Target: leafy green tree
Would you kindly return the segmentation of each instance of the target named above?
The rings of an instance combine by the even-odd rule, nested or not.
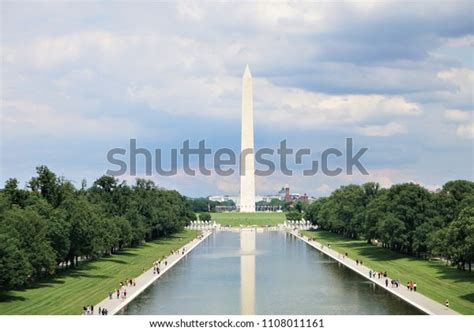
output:
[[[176,191],[159,188],[151,180],[139,179],[133,187],[110,176],[101,176],[88,190],[85,182],[79,191],[67,179],[57,176],[45,166],[38,166],[37,175],[28,182],[29,191],[19,189],[17,179],[9,179],[0,191],[0,235],[2,239],[0,246],[0,288],[9,288],[22,286],[43,276],[53,274],[61,263],[65,262],[70,266],[77,265],[79,260],[84,261],[111,254],[124,247],[141,245],[144,240],[153,240],[165,235],[180,231],[196,217],[188,200]]]
[[[389,247],[390,249],[403,251],[407,249],[409,245],[408,237],[405,225],[405,223],[394,215],[388,212],[381,220],[378,224],[378,229],[379,237],[385,247]]]
[[[18,180],[15,178],[11,178],[6,181],[5,186],[3,191],[6,196],[9,200],[10,204],[12,204],[16,205],[20,207],[25,207],[26,201],[27,200],[29,195],[28,191],[19,189],[18,186]]]
[[[32,267],[28,260],[28,257],[25,251],[22,247],[18,232],[12,227],[0,220],[0,289],[7,290],[24,286],[28,281],[32,272]]]
[[[286,213],[286,219],[289,220],[294,221],[298,221],[302,220],[302,216],[303,217],[301,212],[297,210],[293,210]]]
[[[366,207],[365,214],[365,218],[363,228],[363,233],[364,237],[369,243],[373,240],[380,239],[379,234],[378,223],[382,220],[385,215],[387,203],[388,195],[388,190],[381,189],[376,196],[371,199],[368,203]]]
[[[65,202],[66,218],[70,226],[70,249],[68,255],[68,259],[72,266],[77,265],[79,257],[91,258],[96,256],[101,248],[96,239],[95,239],[98,227],[100,226],[99,217],[100,212],[97,207],[92,204],[84,197],[78,197],[77,199],[71,200]]]
[[[466,180],[456,180],[454,181],[450,181],[443,185],[442,189],[439,193],[435,194],[435,198],[436,208],[445,221],[445,224],[448,224],[457,218],[460,211],[466,206],[474,204],[474,183]]]
[[[65,214],[63,210],[54,210],[51,214],[49,219],[47,237],[55,253],[56,259],[56,265],[66,261],[70,250],[71,244],[70,235],[71,231],[71,227],[70,223],[66,219]]]
[[[31,278],[38,279],[45,274],[50,274],[54,272],[55,268],[55,253],[47,237],[48,231],[47,221],[37,213],[34,209],[30,208],[22,209],[16,207],[6,212],[3,216],[3,222],[13,227],[18,234],[20,248],[24,253],[32,267]]]
[[[464,269],[466,264],[468,264],[470,272],[472,269],[472,263],[474,260],[474,206],[470,206],[462,210],[456,220],[451,223],[447,229],[446,238],[448,244],[447,246],[448,256]]]
[[[37,173],[37,177],[33,177],[29,182],[29,186],[33,192],[40,193],[52,206],[56,207],[59,205],[58,186],[58,179],[56,175],[46,166],[43,165],[36,168]]]
[[[209,222],[207,221],[211,221],[212,218],[210,213],[206,212],[202,213],[200,213],[199,216],[199,220]]]
[[[316,200],[312,203],[307,206],[305,212],[305,216],[306,220],[310,221],[313,225],[319,224],[321,220],[321,216],[320,212],[322,207],[328,198],[323,197]]]

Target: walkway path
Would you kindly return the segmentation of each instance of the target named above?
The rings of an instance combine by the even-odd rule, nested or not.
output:
[[[369,273],[371,269],[363,265],[357,265],[355,261],[347,257],[343,258],[343,254],[339,253],[332,249],[313,240],[309,241],[307,237],[301,235],[296,231],[288,231],[294,236],[304,241],[309,245],[356,272],[374,283],[424,312],[430,315],[459,315],[459,313],[447,308],[443,305],[417,292],[410,291],[406,288],[406,284],[400,284],[399,288],[391,287],[391,279],[383,277],[379,279],[374,276],[369,277]],[[389,284],[388,288],[385,284],[385,279],[388,279]]]
[[[196,238],[182,247],[173,254],[166,257],[164,261],[168,262],[166,267],[164,267],[164,263],[161,264],[160,270],[160,274],[153,274],[153,267],[134,279],[136,286],[125,286],[127,293],[127,299],[117,299],[114,292],[112,296],[112,299],[106,298],[99,303],[94,307],[94,314],[98,314],[98,308],[107,309],[109,315],[113,315],[117,313],[127,305],[154,282],[174,266],[179,261],[211,234],[211,231],[204,231],[200,238]],[[108,289],[104,289],[104,293],[107,294]],[[182,254],[183,247],[186,251]],[[117,284],[118,289],[120,284]],[[157,260],[160,258],[158,255]]]

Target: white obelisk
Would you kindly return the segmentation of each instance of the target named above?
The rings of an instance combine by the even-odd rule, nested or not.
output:
[[[240,172],[240,212],[255,212],[255,188],[254,165],[254,142],[253,119],[253,106],[252,77],[249,68],[247,64],[243,77],[242,96],[241,149]]]

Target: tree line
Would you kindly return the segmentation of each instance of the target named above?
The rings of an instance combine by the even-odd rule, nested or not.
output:
[[[305,209],[304,217],[321,228],[349,238],[365,239],[370,243],[376,243],[395,251],[409,255],[424,257],[441,257],[463,269],[467,268],[471,271],[474,258],[474,183],[466,180],[457,180],[448,182],[437,192],[431,192],[419,185],[412,183],[396,184],[386,190],[376,183],[368,183],[361,185],[352,185],[344,186],[336,190],[328,197],[321,198],[308,205]]]
[[[71,268],[77,266],[80,261],[86,261],[113,254],[122,248],[137,246],[145,242],[180,231],[192,220],[196,218],[188,200],[176,191],[159,188],[151,180],[137,179],[135,185],[130,186],[125,182],[119,182],[115,177],[103,176],[97,179],[89,189],[84,180],[79,190],[65,178],[59,177],[45,166],[38,166],[37,175],[28,182],[26,189],[21,189],[16,179],[8,179],[0,193],[0,289],[5,290],[22,287],[35,282],[42,278],[54,275],[61,268]]]

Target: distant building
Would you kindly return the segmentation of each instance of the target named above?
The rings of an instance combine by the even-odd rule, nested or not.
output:
[[[281,200],[280,196],[278,195],[265,195],[261,196],[258,196],[258,200],[256,201],[263,201],[267,203],[271,203],[270,202],[275,199],[280,200]]]
[[[287,202],[297,201],[308,202],[309,198],[306,193],[302,194],[298,193],[290,193],[290,188],[287,184],[285,187],[282,187],[278,194],[281,200]]]
[[[217,196],[210,196],[207,198],[211,201],[220,202],[225,202],[232,201],[235,203],[239,202],[238,201],[238,198],[234,196],[225,195],[223,196],[215,195]]]

